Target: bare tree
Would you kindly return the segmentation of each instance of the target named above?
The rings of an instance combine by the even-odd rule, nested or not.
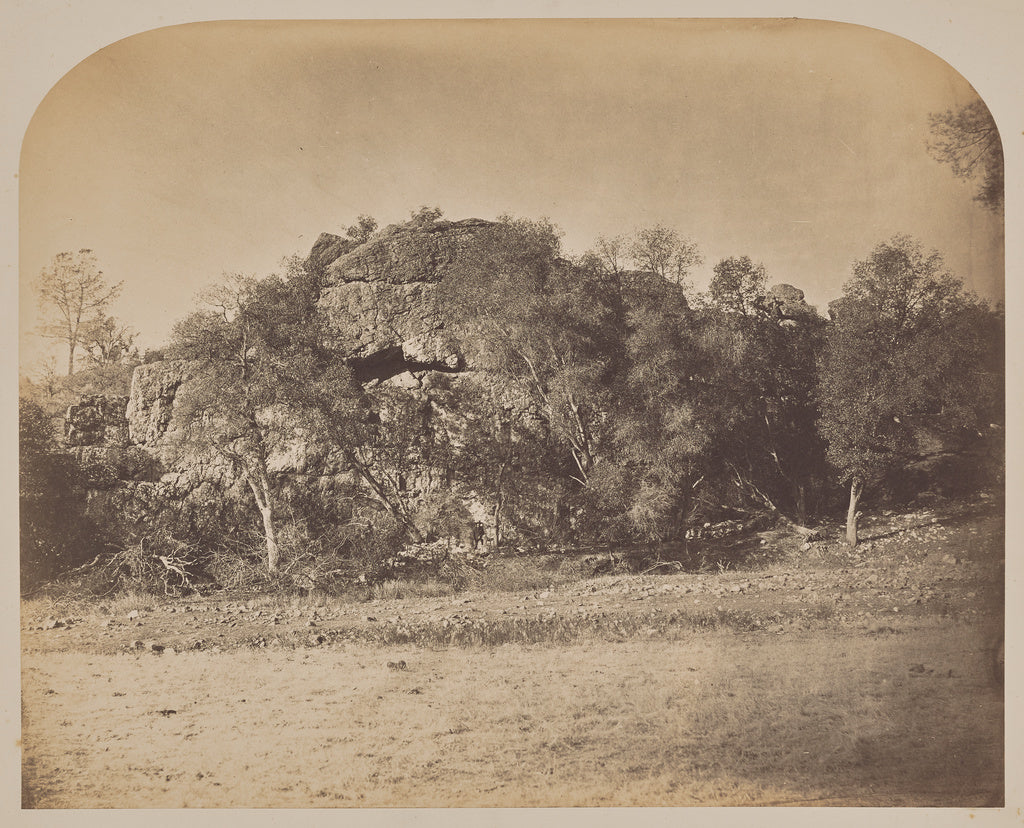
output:
[[[594,251],[599,265],[603,271],[610,275],[619,275],[625,268],[624,261],[626,257],[627,242],[625,236],[620,234],[612,237],[599,236],[596,242]]]
[[[42,335],[63,341],[68,347],[67,374],[71,375],[74,371],[76,351],[88,327],[102,320],[109,305],[120,293],[124,282],[109,285],[99,268],[95,255],[88,249],[81,249],[77,253],[65,252],[58,254],[50,265],[41,272],[39,283],[39,299],[41,307],[48,317],[41,329]]]

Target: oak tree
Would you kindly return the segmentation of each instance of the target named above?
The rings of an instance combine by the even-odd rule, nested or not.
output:
[[[194,360],[196,377],[179,391],[175,411],[185,425],[184,442],[188,448],[210,451],[230,463],[231,467],[249,487],[261,518],[269,572],[277,569],[280,556],[277,531],[279,494],[270,458],[300,434],[301,422],[290,410],[296,383],[302,382],[314,357],[308,340],[310,299],[303,283],[274,276],[262,279],[231,274],[202,295],[206,307],[175,324],[167,356]]]
[[[91,364],[99,366],[118,365],[139,360],[138,350],[134,345],[138,332],[111,316],[103,316],[94,320],[86,327],[82,341],[84,349]]]
[[[696,244],[684,238],[675,230],[664,225],[655,225],[650,227],[640,229],[628,245],[627,249],[637,269],[647,271],[674,282],[685,288],[689,270],[701,263],[701,257]]]
[[[966,292],[936,252],[924,253],[920,243],[906,236],[898,236],[877,246],[866,259],[856,262],[842,297],[830,306],[831,319],[820,361],[819,430],[828,445],[828,459],[850,491],[846,535],[849,546],[857,545],[858,504],[866,487],[920,455],[920,429],[928,423],[949,430],[977,427],[991,407],[991,393],[1000,383],[993,382],[989,347],[981,347],[967,332],[980,317],[993,318],[990,309]]]
[[[754,265],[748,257],[733,258],[718,263],[702,313],[700,343],[707,356],[704,368],[706,388],[701,404],[703,426],[714,436],[719,460],[727,467],[733,485],[743,497],[776,509],[803,524],[808,516],[807,495],[824,474],[824,451],[815,429],[817,369],[816,362],[824,320],[813,312],[801,313],[799,319],[780,319],[768,298],[764,265]]]
[[[763,264],[754,264],[749,256],[724,258],[713,269],[713,277],[709,286],[709,295],[712,302],[726,312],[735,313],[745,317],[750,317],[764,310],[767,278],[766,270]]]
[[[447,322],[466,349],[469,363],[519,390],[540,413],[556,440],[566,449],[574,467],[573,476],[580,485],[585,485],[596,458],[600,438],[596,430],[608,369],[608,308],[589,270],[577,268],[562,257],[558,230],[547,221],[533,222],[505,217],[496,225],[478,236],[462,255],[447,278],[443,309]]]

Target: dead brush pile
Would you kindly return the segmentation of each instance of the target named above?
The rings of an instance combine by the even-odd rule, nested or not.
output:
[[[98,555],[91,561],[71,571],[52,586],[54,591],[85,596],[100,597],[118,593],[145,593],[179,597],[197,592],[197,585],[202,580],[198,566],[199,552],[195,546],[164,533],[145,536],[109,553]]]

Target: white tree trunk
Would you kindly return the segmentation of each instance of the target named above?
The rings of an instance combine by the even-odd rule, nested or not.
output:
[[[857,508],[863,487],[862,481],[858,478],[854,477],[851,481],[850,496],[850,500],[848,509],[846,531],[846,540],[848,545],[852,548],[856,546],[858,541],[858,513]]]
[[[267,560],[268,572],[277,572],[280,554],[277,542],[272,500],[268,485],[265,476],[259,475],[256,481],[250,474],[248,481],[262,518],[267,552]]]

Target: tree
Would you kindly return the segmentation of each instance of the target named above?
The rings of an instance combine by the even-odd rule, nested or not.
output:
[[[482,488],[491,488],[503,503],[510,487],[502,471],[515,467],[515,478],[529,468],[532,479],[562,505],[562,518],[576,533],[594,531],[665,540],[687,524],[706,441],[693,424],[693,334],[684,285],[690,267],[699,260],[695,246],[664,226],[641,231],[631,242],[621,236],[598,239],[596,249],[570,262],[562,254],[558,232],[550,223],[505,219],[471,246],[448,276],[448,319],[467,349],[470,364],[488,373],[493,384],[519,394],[518,409],[534,411],[547,435],[521,430],[518,440],[510,438],[523,424],[496,411],[493,419],[479,418],[488,434],[475,443],[497,468],[495,475],[478,474]],[[551,445],[545,457],[546,475],[534,470],[532,448]]]
[[[820,363],[819,430],[827,445],[828,460],[850,492],[847,520],[847,544],[857,544],[858,505],[865,488],[919,455],[920,429],[927,424],[948,430],[976,428],[992,406],[988,393],[997,384],[985,379],[991,366],[983,351],[971,337],[964,337],[965,320],[991,314],[982,303],[966,293],[935,251],[925,255],[919,243],[904,235],[878,245],[866,259],[855,263],[842,297],[829,307],[832,317]]]
[[[614,424],[614,450],[594,488],[607,509],[620,511],[630,534],[655,543],[682,537],[695,514],[695,504],[708,467],[708,453],[712,446],[709,433],[701,427],[699,405],[701,390],[700,366],[703,360],[697,343],[695,319],[681,286],[675,281],[651,274],[635,281],[626,318],[624,379],[616,394],[611,418]]]
[[[436,206],[432,208],[424,205],[417,210],[410,212],[410,220],[413,227],[422,228],[429,228],[439,220],[443,215],[443,210]]]
[[[111,316],[104,316],[94,320],[85,327],[82,343],[90,363],[98,366],[115,365],[138,360],[139,354],[133,344],[139,333]]]
[[[372,395],[365,393],[351,368],[338,358],[325,353],[320,359],[307,361],[299,371],[293,371],[283,395],[290,411],[302,429],[339,453],[346,465],[370,492],[373,498],[394,520],[403,534],[414,542],[422,539],[406,496],[406,478],[431,461],[435,432],[429,421],[431,414],[429,402],[387,386],[378,387]]]
[[[503,217],[499,224],[478,236],[457,262],[445,283],[450,287],[444,298],[444,313],[467,350],[471,364],[515,387],[541,412],[547,426],[572,459],[576,481],[583,486],[595,461],[599,437],[595,430],[610,362],[608,308],[594,272],[574,267],[562,257],[558,230],[547,221],[534,222]]]
[[[980,185],[975,200],[994,212],[1002,212],[1004,200],[1004,161],[1002,145],[997,127],[988,109],[980,99],[965,106],[929,115],[932,138],[928,145],[928,150],[936,160],[949,165],[955,176],[966,179],[980,179]]]
[[[625,263],[627,244],[625,236],[620,235],[610,237],[598,236],[593,254],[596,258],[599,266],[610,275],[619,275],[625,270]]]
[[[724,311],[749,317],[764,311],[767,276],[764,264],[754,265],[749,256],[724,258],[713,269],[714,274],[709,287],[709,294],[711,301]]]
[[[49,266],[42,271],[39,280],[39,296],[41,307],[51,320],[42,327],[43,335],[66,342],[68,350],[67,374],[74,373],[76,351],[87,329],[103,319],[110,303],[120,294],[124,282],[109,285],[99,269],[95,255],[88,249],[81,249],[77,253],[65,252],[58,254]]]
[[[79,470],[73,458],[58,446],[53,417],[35,402],[19,398],[19,496],[21,581],[23,590],[33,587],[88,559],[100,550],[101,535],[85,514],[84,498],[79,487]]]
[[[701,405],[703,427],[714,436],[719,456],[731,473],[732,482],[742,494],[805,523],[808,514],[807,493],[824,472],[824,449],[815,430],[817,370],[816,362],[824,320],[812,313],[801,314],[798,320],[781,320],[773,310],[765,289],[766,273],[763,265],[754,265],[748,257],[723,259],[717,266],[702,313],[700,343],[707,356],[703,370],[707,390]]]
[[[410,538],[418,539],[410,510],[403,497],[405,478],[414,456],[430,458],[422,419],[426,414],[422,402],[380,388],[374,401],[365,394],[349,364],[325,346],[328,339],[317,307],[318,283],[298,260],[285,261],[285,275],[258,279],[231,274],[203,296],[207,307],[176,323],[167,357],[196,360],[199,377],[181,388],[176,399],[176,413],[186,425],[185,446],[210,451],[228,461],[250,490],[261,519],[269,571],[276,571],[279,561],[278,526],[283,484],[274,468],[274,456],[292,450],[298,444],[323,447],[339,456]]]
[[[653,544],[681,537],[696,514],[708,468],[709,436],[700,423],[700,402],[705,360],[699,344],[699,323],[687,300],[686,285],[689,268],[701,260],[695,245],[668,228],[660,226],[639,231],[631,240],[621,236],[599,238],[594,250],[583,257],[578,266],[595,270],[588,280],[605,304],[602,363],[605,367],[600,398],[601,461],[590,475],[584,499],[584,517],[604,537],[640,538]]]
[[[566,457],[560,464],[553,459],[564,458],[564,448],[556,442],[532,409],[522,405],[522,398],[497,374],[477,374],[469,378],[442,376],[432,384],[431,396],[435,404],[448,415],[445,423],[448,433],[441,450],[435,453],[436,465],[444,467],[449,484],[491,504],[490,519],[494,546],[498,548],[510,535],[526,541],[532,534],[550,535],[552,528],[558,529],[559,493],[575,468]]]
[[[377,228],[378,224],[374,218],[368,215],[362,214],[358,216],[357,223],[348,227],[346,231],[346,236],[357,244],[365,243]]]
[[[312,356],[307,339],[311,297],[301,282],[296,286],[276,275],[263,280],[232,274],[203,295],[208,310],[197,311],[174,326],[168,356],[196,360],[197,378],[179,392],[177,412],[185,424],[185,446],[209,450],[228,461],[249,487],[262,522],[269,572],[277,570],[280,554],[277,536],[278,491],[270,465],[271,456],[297,435],[300,421],[289,415],[289,407],[296,396],[294,385],[308,375]]]
[[[662,225],[640,229],[628,247],[628,251],[638,269],[654,273],[683,287],[686,287],[686,278],[691,268],[701,263],[701,258],[696,244],[681,237],[677,231]]]

